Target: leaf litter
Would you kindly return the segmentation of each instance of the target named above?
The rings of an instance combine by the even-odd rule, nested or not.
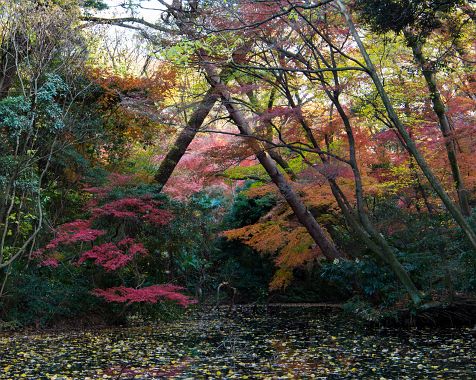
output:
[[[240,307],[232,315],[225,309],[211,310],[191,313],[178,321],[137,327],[63,332],[44,332],[33,334],[18,333],[0,336],[0,379],[245,379],[434,379],[474,379],[476,375],[476,339],[468,328],[434,329],[430,328],[406,329],[369,327],[348,318],[339,311],[324,309],[267,309],[263,307]]]

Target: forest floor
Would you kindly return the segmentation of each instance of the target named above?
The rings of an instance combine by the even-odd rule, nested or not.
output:
[[[338,308],[294,307],[256,307],[239,307],[231,315],[226,307],[190,313],[178,321],[140,327],[86,330],[12,333],[0,337],[0,379],[209,379],[213,378],[268,379],[314,378],[323,379],[474,379],[476,371],[476,339],[469,328],[415,328],[409,329],[366,326],[346,317]]]

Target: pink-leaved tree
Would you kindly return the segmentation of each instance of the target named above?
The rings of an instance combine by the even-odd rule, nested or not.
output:
[[[128,273],[135,273],[139,284],[143,282],[138,261],[151,255],[140,239],[140,232],[147,228],[151,231],[169,224],[173,217],[171,212],[163,208],[163,203],[155,199],[151,195],[127,196],[117,199],[111,198],[111,192],[119,187],[127,189],[134,185],[134,178],[121,175],[111,175],[106,186],[85,188],[85,192],[90,194],[91,199],[87,204],[88,218],[75,220],[56,227],[54,238],[43,247],[32,253],[32,258],[38,261],[38,266],[56,268],[62,265],[90,265],[121,281],[117,286],[104,289],[94,288],[90,293],[108,302],[128,304],[137,303],[145,303],[154,304],[160,301],[173,301],[185,308],[196,301],[183,293],[184,287],[172,284],[159,284],[143,287],[128,287],[124,282],[125,276],[119,276],[120,272],[132,268]]]

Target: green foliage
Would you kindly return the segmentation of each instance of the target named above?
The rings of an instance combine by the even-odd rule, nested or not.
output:
[[[393,31],[399,33],[407,27],[418,27],[422,30],[427,31],[431,31],[439,26],[438,14],[450,12],[457,5],[464,3],[464,0],[454,0],[450,1],[444,0],[379,0],[357,0],[356,5],[362,17],[376,30],[382,32]]]
[[[78,319],[85,318],[95,313],[99,314],[98,300],[89,293],[89,280],[81,268],[69,267],[60,267],[53,272],[50,268],[30,268],[27,272],[16,267],[12,271],[11,277],[4,295],[0,301],[2,313],[1,319],[17,324],[26,325],[46,326],[65,319]]]
[[[442,291],[447,287],[448,276],[455,290],[464,291],[474,291],[476,266],[471,246],[464,237],[462,231],[454,225],[450,217],[444,212],[435,213],[431,215],[411,213],[404,209],[397,207],[396,202],[382,201],[375,206],[374,217],[386,232],[388,240],[400,250],[399,257],[415,280],[425,292]],[[472,227],[476,227],[474,212],[469,220]]]
[[[103,10],[107,9],[109,7],[108,6],[104,1],[100,0],[82,0],[81,2],[81,6],[86,9]]]
[[[364,258],[353,260],[336,260],[332,263],[323,263],[321,274],[322,278],[336,285],[337,289],[347,290],[348,294],[357,293],[366,299],[382,305],[391,305],[403,295],[402,289],[399,289],[396,279],[390,271],[369,257],[362,257]]]
[[[8,97],[4,99],[0,100],[0,118],[9,138],[14,139],[24,133],[33,132],[36,123],[41,123],[44,130],[55,132],[64,128],[63,117],[63,111],[61,106],[58,102],[58,96],[65,92],[68,88],[62,78],[57,75],[48,75],[44,84],[38,90],[35,97],[31,99],[21,96]],[[30,151],[26,154],[34,154],[34,151]]]
[[[410,275],[418,288],[428,297],[447,294],[449,288],[454,292],[474,292],[476,267],[470,246],[460,229],[454,226],[446,213],[440,213],[431,215],[410,213],[408,210],[397,207],[395,201],[386,198],[379,200],[375,206],[373,214],[375,221],[385,233],[385,238],[398,248],[397,258]],[[346,310],[370,321],[396,317],[395,305],[405,298],[405,293],[386,265],[377,261],[361,252],[356,260],[337,260],[333,263],[324,263],[320,273],[324,280],[347,292]],[[475,216],[470,219],[471,224],[475,226]]]
[[[266,214],[276,203],[276,199],[272,195],[256,198],[249,198],[243,191],[250,187],[252,183],[248,183],[243,189],[239,190],[237,195],[229,212],[225,217],[224,223],[225,223],[227,229],[237,228],[242,227],[256,223],[260,217]]]
[[[89,293],[93,285],[138,287],[167,282],[184,285],[199,298],[214,302],[217,286],[225,281],[238,290],[238,301],[247,302],[269,298],[268,285],[279,262],[238,242],[224,240],[221,232],[255,224],[266,215],[266,223],[276,227],[277,213],[287,222],[267,235],[255,229],[251,234],[267,247],[284,231],[295,237],[286,247],[300,259],[307,250],[316,255],[282,271],[296,280],[284,290],[270,294],[278,301],[348,301],[346,307],[369,320],[376,320],[393,308],[406,302],[405,293],[389,267],[373,257],[335,208],[331,194],[322,207],[311,202],[324,197],[326,179],[335,178],[351,208],[355,207],[353,176],[330,166],[327,173],[308,175],[308,163],[320,166],[321,160],[301,129],[301,117],[307,121],[317,142],[343,163],[349,159],[349,140],[337,114],[322,90],[341,95],[342,109],[348,113],[356,141],[357,166],[362,171],[364,194],[374,194],[366,206],[372,223],[395,250],[396,255],[426,299],[441,297],[450,292],[476,292],[476,266],[474,255],[462,232],[438,205],[438,200],[408,161],[401,142],[385,133],[389,126],[381,98],[364,72],[345,69],[356,56],[355,46],[340,23],[342,15],[329,8],[301,30],[303,16],[315,10],[294,9],[281,18],[272,4],[204,1],[184,4],[183,17],[192,33],[181,35],[179,13],[162,18],[165,27],[176,28],[177,34],[156,36],[168,42],[168,48],[148,50],[142,78],[130,74],[138,68],[126,50],[112,46],[114,72],[124,75],[114,77],[97,61],[89,74],[80,64],[98,59],[88,53],[102,36],[88,38],[77,30],[79,11],[89,14],[108,8],[104,0],[47,0],[0,3],[7,11],[2,19],[1,63],[4,68],[15,35],[16,67],[0,103],[0,227],[3,235],[0,260],[18,259],[0,270],[1,319],[11,326],[31,324],[46,325],[96,312],[122,323],[127,317],[176,318],[179,313],[173,304],[118,306],[103,306]],[[207,187],[182,201],[171,199],[149,183],[157,167],[156,155],[171,147],[173,134],[194,111],[198,95],[209,90],[201,72],[194,72],[204,56],[218,69],[243,58],[259,68],[223,71],[224,80],[256,134],[271,120],[269,137],[284,144],[276,149],[297,176],[292,185],[318,223],[322,224],[341,251],[353,259],[321,262],[320,253],[291,210],[272,196],[249,198],[244,190],[270,182],[262,165],[226,165],[248,151],[222,140],[216,152],[206,149],[198,156],[212,158],[211,165],[202,171],[209,177],[220,171],[229,181],[255,178],[234,195]],[[445,145],[443,139],[432,138],[429,102],[401,36],[390,41],[389,36],[407,30],[423,38],[441,26],[455,30],[430,42],[427,48],[443,58],[455,55],[470,63],[465,29],[449,16],[467,1],[359,0],[353,3],[362,20],[383,36],[362,33],[367,46],[399,115],[437,175],[445,178],[444,161],[431,156]],[[94,227],[105,229],[109,241],[130,234],[143,243],[149,253],[126,264],[112,276],[88,261],[78,268],[75,261],[86,247],[70,246],[50,253],[60,264],[57,270],[35,266],[30,254],[51,238],[51,227],[76,219],[89,217],[91,200],[107,201],[150,196],[174,214],[173,220],[162,228],[138,221],[97,218]],[[455,62],[442,73],[442,88],[448,89],[448,113],[458,137],[468,124],[463,106],[471,111],[469,79]],[[195,15],[196,7],[221,11],[207,21],[207,28],[220,28],[236,14],[256,27],[209,34],[198,21],[209,12]],[[112,185],[106,180],[110,173],[140,173],[129,185]],[[472,139],[462,136],[458,144],[465,170],[472,165],[467,153],[473,151]],[[84,186],[108,188],[106,198],[97,199],[80,189]],[[422,186],[435,210],[427,214],[415,189]],[[210,125],[217,133],[226,125],[219,106]],[[326,45],[318,29],[325,25],[327,38],[342,48],[312,50]],[[140,2],[129,1],[120,6],[133,12],[140,8]],[[299,72],[303,67],[325,68],[312,73]],[[336,64],[338,70],[327,72],[325,61]],[[410,199],[408,206],[396,206],[403,197]],[[289,32],[284,36],[279,28],[289,22]],[[250,46],[249,55],[241,57],[242,47]],[[287,113],[294,97],[299,106]],[[159,71],[168,65],[174,69],[168,74]],[[270,33],[273,41],[259,42]],[[290,70],[271,69],[275,66],[288,66]],[[222,148],[227,160],[219,162]],[[157,54],[161,64],[152,61]],[[476,228],[476,215],[470,221]],[[307,153],[297,154],[302,147]]]
[[[238,289],[238,299],[242,301],[251,301],[262,300],[267,296],[268,292],[267,288],[272,276],[274,265],[268,257],[264,257],[247,246],[237,241],[230,241],[221,237],[216,243],[217,247],[213,257],[213,265],[218,282],[226,281]],[[275,204],[276,200],[270,195],[258,198],[251,198],[247,197],[244,191],[252,185],[249,183],[242,188],[239,189],[229,210],[223,218],[223,230],[242,227],[257,222],[259,218],[266,214]]]
[[[28,113],[30,111],[31,105],[29,101],[22,96],[18,96],[16,97],[8,97],[0,101],[0,117],[2,120],[2,126],[8,128],[11,136],[18,136],[21,132],[26,130],[29,126],[29,121],[30,119]]]
[[[217,243],[217,249],[213,256],[213,267],[216,279],[214,282],[216,287],[222,281],[228,282],[238,290],[236,302],[265,302],[268,296],[268,285],[272,278],[274,270],[274,263],[267,257],[262,256],[255,251],[241,243],[224,239],[220,239]]]

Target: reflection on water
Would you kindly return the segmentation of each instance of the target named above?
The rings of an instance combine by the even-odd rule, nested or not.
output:
[[[336,379],[476,379],[476,341],[468,329],[382,329],[365,327],[330,309],[303,308],[267,309],[263,307],[248,308],[244,306],[231,316],[223,309],[196,314],[178,322],[145,327],[64,333],[25,335],[18,334],[0,337],[0,379],[69,379],[142,379],[261,378],[278,379],[301,378]]]

